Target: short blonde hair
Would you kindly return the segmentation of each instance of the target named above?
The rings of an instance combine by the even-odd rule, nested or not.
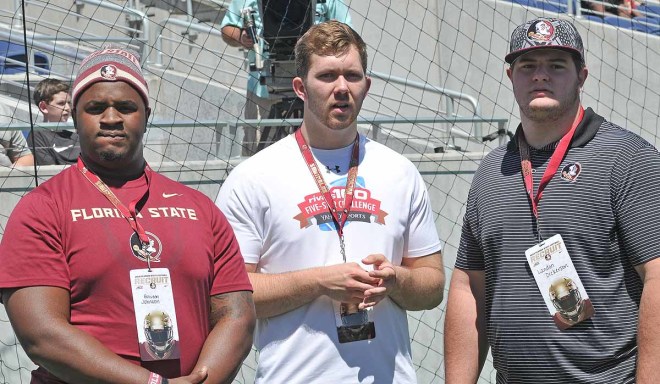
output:
[[[347,53],[352,45],[358,50],[363,70],[366,74],[367,60],[367,53],[366,44],[357,32],[348,25],[335,20],[331,20],[313,26],[297,41],[295,48],[295,56],[296,72],[297,76],[304,79],[309,71],[310,61],[312,54],[323,56],[340,56]]]

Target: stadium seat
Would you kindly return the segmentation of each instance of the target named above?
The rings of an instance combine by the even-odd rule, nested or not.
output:
[[[639,31],[647,33],[656,35],[660,35],[660,19],[645,17],[637,17],[632,19],[633,23],[633,29]]]
[[[539,8],[539,1],[535,0],[511,0],[512,3],[517,4],[524,6],[531,7]]]
[[[4,59],[7,58],[25,63],[25,50],[24,45],[0,40],[0,74],[12,74],[25,72],[25,66],[26,65],[12,62],[8,62]],[[44,74],[48,74],[50,67],[48,57],[43,53],[34,51],[34,56],[32,62],[34,66],[38,67],[37,73]]]
[[[595,15],[587,14],[583,14],[581,15],[582,19],[595,22],[603,23],[603,17]]]
[[[637,7],[637,8],[644,16],[649,17],[660,19],[660,4],[643,4]]]
[[[632,19],[615,16],[605,16],[603,20],[606,24],[619,27],[619,28],[632,29],[633,29],[633,24]]]
[[[544,0],[542,1],[538,1],[539,7],[544,10],[547,11],[561,13],[568,13],[568,0]]]
[[[659,26],[660,26],[660,18],[652,17],[647,17],[642,16],[638,17],[635,17],[633,20],[641,21],[652,25]]]
[[[545,1],[539,1],[538,4],[538,8],[543,9],[544,11],[560,13],[566,13],[566,9],[565,6],[562,10],[562,6],[557,2],[551,1],[553,2]]]
[[[577,9],[577,0],[510,0],[513,3],[521,5],[528,7],[532,7],[542,9],[549,12],[564,13],[568,13],[568,2],[572,1],[573,5],[573,10]]]

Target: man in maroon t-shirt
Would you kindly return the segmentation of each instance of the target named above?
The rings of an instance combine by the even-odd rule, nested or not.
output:
[[[255,320],[252,290],[234,234],[225,217],[205,195],[152,171],[144,159],[142,139],[150,113],[147,84],[142,74],[137,53],[121,48],[106,48],[93,53],[82,62],[72,93],[74,124],[80,139],[81,153],[77,165],[64,170],[22,198],[9,219],[0,248],[0,295],[16,334],[28,356],[40,367],[32,373],[32,383],[102,382],[107,383],[231,383],[251,347]]]

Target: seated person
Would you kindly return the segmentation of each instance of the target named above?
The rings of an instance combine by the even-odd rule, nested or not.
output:
[[[28,137],[28,143],[34,153],[37,165],[62,165],[75,163],[80,153],[80,149],[78,141],[78,134],[72,129],[62,129],[48,130],[41,129],[32,131]],[[44,117],[44,122],[64,122],[68,121],[71,111],[69,91],[69,84],[56,79],[49,78],[43,80],[36,86],[33,98],[35,103]]]
[[[30,166],[34,164],[34,159],[24,137],[20,131],[0,131],[0,166],[4,166],[8,167],[15,166]],[[0,104],[0,126],[7,126],[11,120],[11,117],[9,108],[3,104]]]
[[[594,14],[602,17],[607,16],[615,15],[620,17],[631,18],[640,16],[640,13],[636,9],[639,3],[633,0],[607,0],[597,1],[587,0],[585,1],[581,1],[581,5],[587,14]]]

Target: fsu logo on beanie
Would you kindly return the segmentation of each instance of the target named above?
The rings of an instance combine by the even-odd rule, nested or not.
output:
[[[116,79],[117,69],[114,65],[105,65],[101,68],[100,73],[101,77],[102,77],[109,80],[114,80]]]
[[[96,82],[107,81],[123,81],[135,88],[145,102],[145,106],[149,107],[148,86],[141,69],[138,53],[127,48],[118,48],[106,47],[91,54],[82,61],[72,88],[72,102],[75,107],[77,100],[82,93]]]

